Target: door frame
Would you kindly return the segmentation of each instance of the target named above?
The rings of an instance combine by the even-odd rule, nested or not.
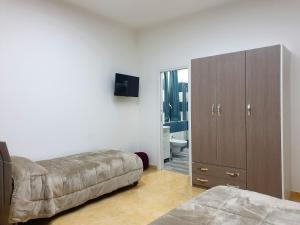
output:
[[[191,178],[192,164],[192,157],[191,159],[192,153],[191,132],[191,66],[190,64],[186,66],[183,66],[164,69],[160,69],[159,72],[158,87],[159,85],[159,94],[158,98],[159,106],[159,126],[158,138],[159,142],[157,158],[158,162],[157,167],[158,170],[162,170],[164,167],[163,156],[164,158],[163,143],[163,137],[162,139],[163,133],[163,124],[162,117],[163,109],[162,90],[163,86],[161,77],[161,73],[164,72],[172,70],[178,70],[187,69],[188,71],[188,119],[189,147],[189,175]]]

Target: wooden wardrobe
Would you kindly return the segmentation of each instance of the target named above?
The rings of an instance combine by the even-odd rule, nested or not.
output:
[[[196,186],[212,187],[218,185],[231,185],[281,198],[288,195],[289,189],[290,164],[289,145],[290,141],[289,110],[289,92],[288,67],[284,66],[287,60],[285,47],[279,45],[268,47],[196,59],[191,61],[191,98],[192,158],[192,183]]]

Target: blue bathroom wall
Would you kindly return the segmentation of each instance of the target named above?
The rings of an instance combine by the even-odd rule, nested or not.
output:
[[[179,90],[178,75],[178,71],[176,70],[171,70],[169,76],[169,91],[168,91],[170,107],[170,121],[181,121],[181,113],[179,109]]]
[[[171,121],[170,120],[170,109],[169,102],[170,104],[169,97],[169,93],[168,95],[169,89],[168,72],[164,72],[163,75],[164,77],[163,82],[164,80],[163,87],[164,95],[163,106],[164,118],[165,122]]]
[[[187,93],[188,91],[188,83],[181,82],[177,83],[179,84],[179,92],[183,92],[185,90]]]
[[[188,83],[181,82],[175,83],[174,78],[170,84],[169,79],[168,81],[169,77],[166,72],[164,74],[164,82],[163,86],[164,92],[163,111],[165,116],[164,117],[164,122],[175,121],[173,122],[180,121],[184,121],[188,119],[188,103],[187,99],[188,87]],[[182,101],[179,101],[179,93],[182,92]],[[176,88],[172,88],[175,84]],[[172,93],[175,91],[177,93]],[[182,111],[182,115],[181,117],[181,113]]]
[[[170,126],[170,133],[174,133],[183,131],[187,131],[188,129],[188,121],[186,120],[184,121],[175,121],[164,123],[163,126]]]

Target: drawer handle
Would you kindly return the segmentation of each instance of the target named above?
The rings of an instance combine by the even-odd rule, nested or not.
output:
[[[202,183],[207,183],[208,181],[208,180],[197,178],[196,180]]]
[[[198,169],[203,172],[209,171],[208,170],[208,168],[204,168],[202,167]]]
[[[232,173],[234,172],[225,172],[225,174],[231,177],[239,177],[240,175],[240,174],[236,172]]]

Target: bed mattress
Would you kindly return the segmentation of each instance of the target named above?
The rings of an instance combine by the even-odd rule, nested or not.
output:
[[[31,219],[50,217],[60,212],[80,205],[92,199],[126,186],[130,185],[138,181],[142,175],[143,169],[143,165],[141,159],[135,154],[112,150],[107,150],[103,151],[91,152],[48,160],[33,162],[31,160],[21,157],[12,157],[12,172],[14,185],[11,203],[9,222],[12,223],[25,222]]]

